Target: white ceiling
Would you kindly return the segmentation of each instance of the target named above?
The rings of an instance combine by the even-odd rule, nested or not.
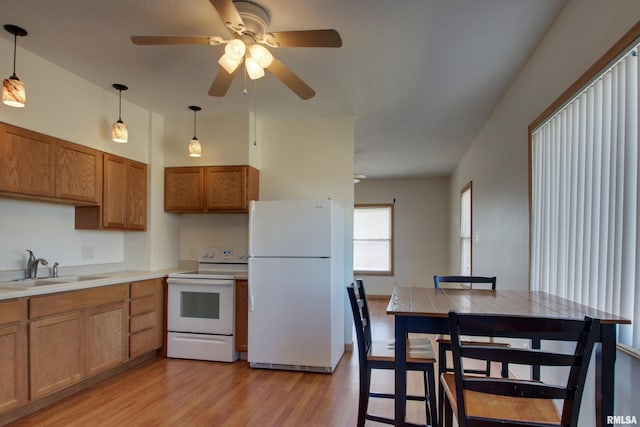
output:
[[[254,99],[258,117],[354,116],[355,120],[355,172],[372,178],[441,175],[451,172],[567,0],[257,0],[271,13],[271,31],[335,28],[343,38],[342,48],[279,48],[273,53],[318,93],[311,100],[302,101],[272,75],[245,85],[251,94],[242,96],[243,78],[238,75],[225,98],[213,98],[206,94],[218,68],[216,61],[223,52],[223,46],[133,46],[130,35],[230,35],[209,0],[2,0],[2,24],[20,25],[30,33],[17,44],[107,90],[116,81],[130,87],[122,98],[168,117],[192,114],[186,106],[201,105],[202,115],[223,112],[253,111]],[[2,73],[10,75],[11,59],[2,58]],[[13,36],[3,31],[1,36],[12,41]],[[20,75],[19,56],[16,73]]]

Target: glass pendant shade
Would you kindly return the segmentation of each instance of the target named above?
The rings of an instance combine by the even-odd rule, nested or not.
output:
[[[126,125],[120,120],[114,122],[112,128],[112,141],[120,143],[128,143],[128,130]]]
[[[28,34],[26,30],[20,27],[9,24],[4,25],[5,30],[14,36],[13,70],[12,75],[8,78],[3,80],[2,99],[4,104],[12,107],[23,108],[26,104],[26,90],[25,85],[17,76],[15,72],[16,66],[17,37],[23,37]]]
[[[257,60],[251,57],[245,59],[245,64],[248,76],[251,80],[255,80],[260,78],[265,75],[264,69],[260,65]]]
[[[4,79],[3,84],[2,99],[4,104],[13,107],[23,108],[26,104],[26,91],[24,83],[18,79],[19,78],[13,74],[10,78]]]
[[[188,152],[189,156],[194,157],[201,157],[202,153],[201,145],[199,140],[197,139],[199,138],[194,137],[194,138],[190,140],[188,147]]]

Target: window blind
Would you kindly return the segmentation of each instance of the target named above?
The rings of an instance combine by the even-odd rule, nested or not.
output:
[[[640,251],[639,202],[638,147],[639,97],[638,48],[637,44],[602,73],[532,133],[531,287],[629,318],[633,324],[619,327],[619,342],[640,349]]]

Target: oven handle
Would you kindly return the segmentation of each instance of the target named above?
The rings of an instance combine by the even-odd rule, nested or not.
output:
[[[200,278],[196,279],[180,278],[167,278],[167,285],[200,285],[224,287],[233,287],[235,280],[219,279],[210,279]]]

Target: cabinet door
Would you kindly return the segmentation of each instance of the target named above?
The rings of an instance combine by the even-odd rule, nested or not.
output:
[[[91,309],[86,312],[85,337],[86,347],[86,367],[87,375],[91,376],[121,364],[127,360],[128,352],[128,343],[127,326],[128,314],[127,305],[124,301],[106,306]]]
[[[174,168],[165,168],[165,211],[174,212],[203,211],[204,207],[204,169],[200,167],[178,167]]]
[[[242,352],[248,352],[248,280],[236,280],[236,331],[235,329],[236,337],[236,350]]]
[[[56,150],[56,197],[82,202],[94,204],[99,204],[101,200],[102,190],[103,154],[96,150],[91,149],[75,144],[59,141],[58,140]]]
[[[246,167],[242,166],[215,166],[215,167],[205,167],[205,210],[218,210],[241,211],[248,209],[248,204],[246,195],[247,188]]]
[[[0,414],[22,405],[28,401],[27,350],[26,321],[26,305],[24,299],[0,302]]]
[[[30,348],[30,381],[31,399],[39,398],[78,382],[84,378],[85,368],[85,361],[83,319],[83,312],[77,312],[51,317],[39,320],[31,321],[29,330]]]
[[[0,123],[0,191],[14,193],[19,195],[53,197],[55,196],[55,139],[38,133]]]
[[[108,228],[124,229],[126,220],[127,186],[127,163],[126,159],[104,153],[104,176],[102,216],[102,223],[103,227]]]
[[[127,182],[126,205],[126,216],[125,229],[146,230],[147,202],[147,164],[136,162],[129,160],[127,162]]]

